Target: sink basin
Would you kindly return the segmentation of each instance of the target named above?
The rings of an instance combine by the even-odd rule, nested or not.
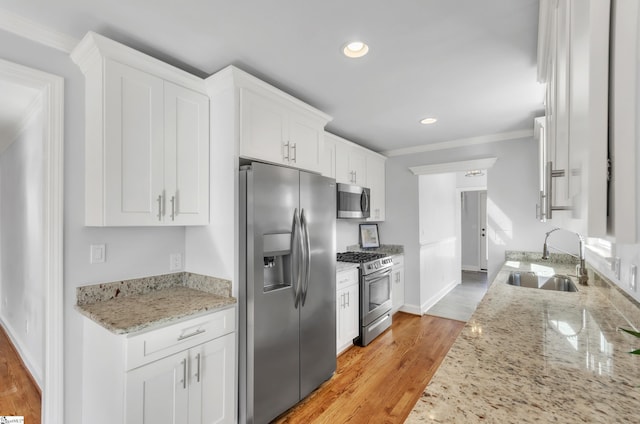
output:
[[[511,285],[516,286],[549,290],[569,292],[578,292],[577,288],[570,277],[562,275],[554,275],[550,277],[546,276],[541,276],[533,272],[512,271],[509,276],[507,283]]]

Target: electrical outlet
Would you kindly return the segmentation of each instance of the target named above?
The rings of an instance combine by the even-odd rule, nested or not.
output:
[[[169,264],[170,271],[177,271],[182,269],[183,267],[182,258],[182,254],[180,253],[173,253],[171,254],[170,255],[170,266]]]
[[[101,244],[99,245],[90,245],[90,264],[103,263],[106,261],[106,244]]]
[[[614,260],[614,268],[615,276],[617,280],[620,280],[621,272],[621,258],[617,257]]]
[[[630,267],[629,280],[629,288],[634,292],[638,291],[637,290],[637,266],[635,265],[631,265]]]
[[[25,334],[29,334],[29,321],[27,320],[25,320]]]

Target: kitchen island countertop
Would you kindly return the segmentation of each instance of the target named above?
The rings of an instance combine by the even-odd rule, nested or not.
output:
[[[535,271],[546,275],[575,273],[574,266],[542,262],[506,261],[478,308],[457,339],[406,421],[408,423],[430,422],[434,423],[473,422],[491,423],[572,422],[637,422],[640,402],[640,357],[627,353],[640,347],[640,340],[618,331],[619,327],[639,326],[640,310],[634,302],[590,270],[589,286],[578,285],[578,294],[510,286],[506,282],[511,271]]]

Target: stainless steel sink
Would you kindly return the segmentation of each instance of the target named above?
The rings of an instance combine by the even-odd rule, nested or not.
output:
[[[554,275],[550,277],[546,276],[541,276],[533,272],[512,271],[509,276],[507,282],[509,285],[547,290],[571,292],[576,292],[579,291],[569,276],[562,275]]]

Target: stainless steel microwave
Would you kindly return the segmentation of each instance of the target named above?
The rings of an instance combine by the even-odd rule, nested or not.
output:
[[[363,187],[347,184],[337,183],[337,218],[362,219],[368,218],[370,215],[370,189]]]

